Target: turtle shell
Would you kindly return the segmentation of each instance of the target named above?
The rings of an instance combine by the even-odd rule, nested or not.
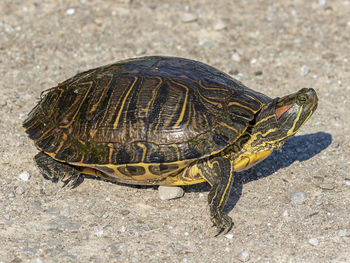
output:
[[[106,167],[110,164],[116,165],[142,163],[179,163],[202,158],[216,154],[235,142],[245,131],[250,121],[254,119],[256,113],[271,99],[246,87],[241,83],[215,68],[199,62],[182,58],[153,56],[122,61],[80,73],[55,87],[45,91],[38,105],[32,110],[24,124],[26,131],[39,149],[57,160],[82,166]]]

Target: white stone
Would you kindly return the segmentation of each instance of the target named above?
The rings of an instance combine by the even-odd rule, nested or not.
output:
[[[350,187],[350,179],[346,178],[345,181],[346,185],[349,185]]]
[[[19,173],[19,178],[23,181],[28,181],[30,179],[31,175],[26,171],[22,172],[20,175]]]
[[[257,63],[257,59],[256,58],[252,58],[250,62],[251,66],[252,65]]]
[[[289,212],[290,211],[286,210],[283,212],[283,216],[287,217],[290,216]]]
[[[312,246],[316,246],[320,243],[319,242],[317,238],[312,238],[310,239],[309,240],[309,244],[311,244]]]
[[[103,230],[101,230],[94,233],[94,235],[98,237],[104,236],[102,235],[104,234]]]
[[[181,187],[173,186],[159,186],[158,190],[159,198],[162,200],[168,200],[182,197],[184,194],[184,192],[182,188]]]
[[[239,256],[239,260],[243,262],[246,262],[250,260],[250,256],[248,251],[245,250],[241,252]]]
[[[301,74],[304,76],[307,75],[310,71],[310,69],[307,65],[303,65],[300,70],[301,70]]]
[[[277,8],[273,6],[269,5],[271,6],[268,6],[268,12],[275,13],[277,12]]]
[[[197,16],[195,14],[189,13],[185,13],[184,15],[183,13],[181,20],[186,23],[193,22],[197,20]]]
[[[224,236],[228,239],[233,239],[233,234],[227,234]]]
[[[350,232],[346,229],[342,229],[338,231],[338,235],[341,237],[350,237]]]
[[[227,28],[227,27],[226,23],[222,20],[220,19],[221,20],[217,20],[214,25],[214,30],[219,30],[217,31],[222,30]]]
[[[299,205],[304,203],[307,198],[307,194],[304,192],[298,191],[296,191],[292,193],[291,198],[292,202]]]
[[[73,15],[75,13],[75,9],[73,8],[69,8],[66,10],[66,14],[69,15]]]
[[[232,60],[236,62],[240,62],[241,60],[241,59],[238,53],[233,53],[231,57]]]

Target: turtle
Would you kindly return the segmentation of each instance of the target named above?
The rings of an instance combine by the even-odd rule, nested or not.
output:
[[[91,175],[122,184],[181,186],[207,182],[211,186],[208,196],[210,218],[216,228],[216,235],[226,234],[232,227],[232,218],[224,211],[234,180],[235,174],[249,168],[263,160],[275,150],[280,149],[286,140],[295,134],[316,110],[318,102],[317,94],[313,88],[303,88],[295,93],[273,99],[262,93],[253,90],[221,71],[204,63],[185,58],[162,56],[148,56],[124,60],[80,73],[41,94],[39,103],[34,107],[23,124],[26,132],[40,151],[34,158],[39,170],[45,177],[56,181],[60,180],[74,184],[84,175]]]

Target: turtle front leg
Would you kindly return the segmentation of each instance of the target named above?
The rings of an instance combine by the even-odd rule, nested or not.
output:
[[[80,176],[81,173],[79,169],[71,165],[59,162],[55,160],[46,154],[40,151],[34,158],[35,161],[40,171],[45,178],[50,180],[54,182],[62,181],[64,184],[64,186],[70,186],[73,188],[77,186],[81,183]]]
[[[222,157],[217,157],[209,160],[201,164],[202,168],[202,175],[208,182],[212,186],[208,196],[208,201],[210,209],[210,213],[211,219],[216,226],[218,230],[215,236],[222,234],[226,234],[232,227],[232,220],[223,210],[224,207],[230,194],[230,190],[231,190],[234,179],[233,165],[229,159]]]

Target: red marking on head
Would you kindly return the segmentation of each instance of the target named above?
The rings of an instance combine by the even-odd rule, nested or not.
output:
[[[276,117],[278,120],[282,114],[292,107],[293,104],[289,105],[283,106],[279,108],[278,107],[275,111]]]

